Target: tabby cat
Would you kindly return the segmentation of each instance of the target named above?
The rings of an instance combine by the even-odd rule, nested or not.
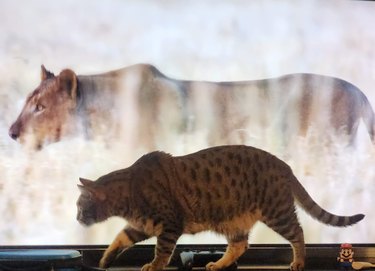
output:
[[[345,226],[353,224],[363,219],[365,215],[343,216],[334,215],[322,209],[309,195],[296,178],[288,165],[269,153],[252,147],[236,145],[238,146],[221,146],[210,148],[188,155],[174,157],[166,153],[157,151],[144,155],[128,168],[112,172],[101,177],[96,182],[80,178],[82,185],[78,185],[81,191],[77,204],[78,209],[77,220],[84,225],[89,225],[103,221],[112,216],[120,216],[127,220],[128,224],[118,235],[105,252],[100,262],[100,267],[108,267],[120,252],[143,240],[156,236],[157,242],[153,261],[143,266],[142,271],[162,270],[168,264],[179,237],[184,233],[194,233],[210,230],[224,235],[229,243],[223,258],[205,265],[207,270],[220,270],[230,265],[244,253],[248,246],[248,234],[255,222],[261,221],[290,242],[293,248],[293,259],[291,270],[302,270],[304,266],[305,251],[303,231],[296,217],[294,199],[313,217],[326,224],[337,226]]]

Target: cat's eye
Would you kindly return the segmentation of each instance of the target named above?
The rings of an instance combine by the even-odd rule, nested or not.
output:
[[[45,108],[46,107],[41,104],[37,104],[35,108],[35,112],[40,112],[44,110]]]

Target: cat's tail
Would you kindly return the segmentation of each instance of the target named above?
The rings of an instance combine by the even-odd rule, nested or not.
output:
[[[363,214],[358,214],[350,216],[343,216],[335,215],[325,210],[318,205],[311,197],[298,180],[293,176],[294,180],[292,182],[292,186],[293,194],[295,199],[302,208],[314,218],[315,218],[321,222],[329,225],[343,227],[351,225],[357,223],[365,217]]]

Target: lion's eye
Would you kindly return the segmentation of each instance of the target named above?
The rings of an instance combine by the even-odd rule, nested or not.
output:
[[[43,105],[39,104],[37,104],[35,108],[35,112],[40,112],[44,110],[45,108]]]

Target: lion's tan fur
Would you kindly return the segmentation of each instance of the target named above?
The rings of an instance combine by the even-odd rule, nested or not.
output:
[[[243,139],[233,136],[242,131],[249,135],[258,128],[271,129],[288,139],[293,135],[305,135],[311,126],[324,133],[332,132],[336,136],[348,136],[350,142],[354,140],[360,120],[363,119],[372,140],[374,143],[374,113],[366,97],[357,87],[343,80],[325,76],[309,74],[292,74],[270,79],[234,82],[213,82],[178,80],[167,77],[154,67],[147,64],[140,64],[101,74],[85,76],[77,75],[72,70],[65,70],[56,76],[42,68],[42,81],[39,87],[29,96],[21,113],[10,129],[10,135],[23,141],[31,134],[36,145],[41,146],[46,143],[58,141],[63,137],[80,133],[89,138],[100,137],[105,139],[120,136],[136,147],[141,147],[142,151],[165,147],[175,135],[181,135],[186,140],[193,140],[196,135],[204,137],[209,145],[243,143]],[[42,100],[46,108],[45,112],[35,115],[35,107]]]

